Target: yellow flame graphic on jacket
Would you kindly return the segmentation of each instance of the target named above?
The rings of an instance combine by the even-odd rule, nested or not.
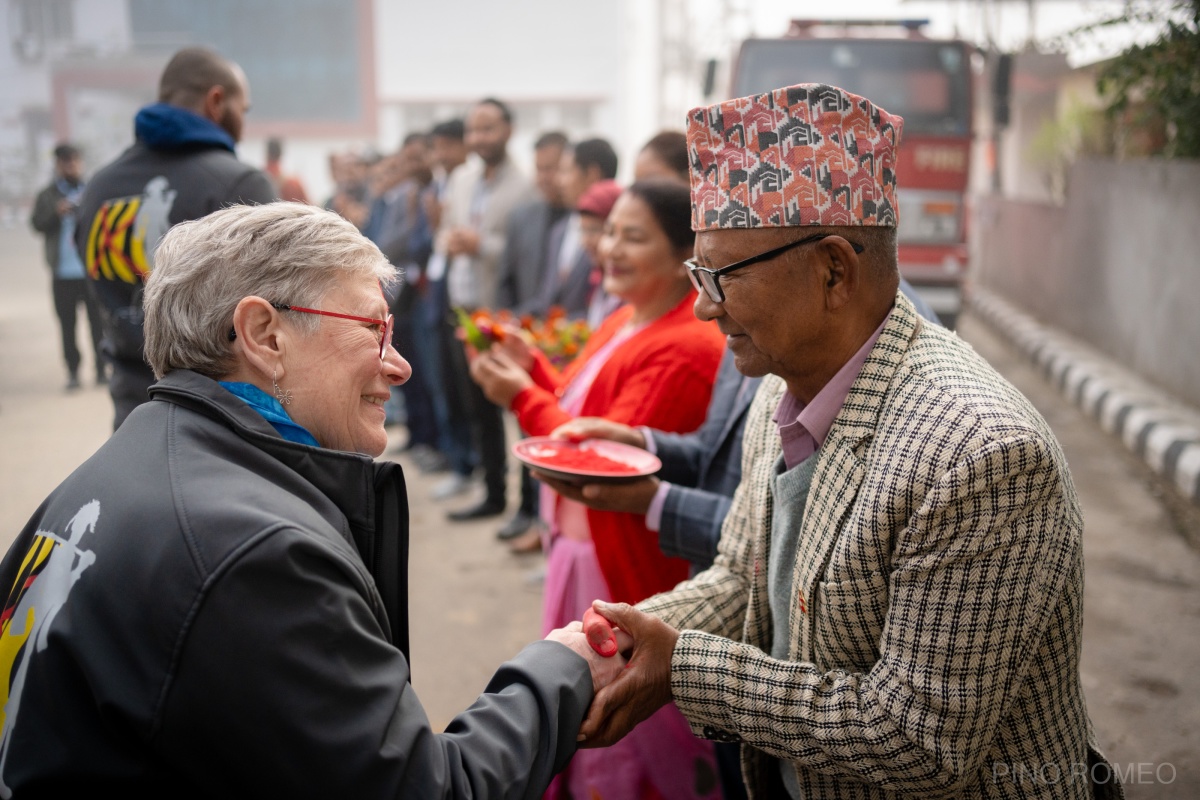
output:
[[[93,217],[84,253],[84,260],[90,277],[94,280],[119,281],[132,284],[143,282],[153,267],[153,255],[160,238],[170,227],[169,216],[176,194],[164,176],[156,176],[147,183],[143,195],[107,200]]]
[[[128,283],[139,283],[149,273],[150,265],[147,257],[145,241],[134,235],[133,225],[142,201],[141,197],[112,199],[103,205],[94,217],[86,246],[85,261],[91,279],[117,280]]]

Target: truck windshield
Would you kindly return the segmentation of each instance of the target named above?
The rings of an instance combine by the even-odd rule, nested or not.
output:
[[[743,44],[736,69],[733,97],[759,93],[799,83],[827,83],[867,98],[886,110],[904,118],[906,135],[966,136],[970,129],[970,67],[964,47],[959,43],[925,41],[858,39],[786,39],[778,40],[748,40]]]

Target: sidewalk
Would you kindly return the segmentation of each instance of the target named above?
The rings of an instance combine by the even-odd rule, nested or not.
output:
[[[1058,390],[1040,368],[970,307],[961,319],[957,332],[1032,402],[1051,426],[1068,459],[1084,515],[1083,541],[1085,572],[1081,677],[1090,716],[1102,751],[1122,771],[1128,800],[1194,800],[1200,796],[1200,703],[1200,638],[1194,634],[1200,619],[1200,559],[1198,513],[1182,522],[1168,503],[1162,479]],[[1200,512],[1180,498],[1178,505]]]
[[[1187,406],[1161,392],[1135,373],[1117,364],[1103,354],[1074,338],[1041,324],[1018,310],[996,294],[976,286],[970,296],[970,310],[988,323],[1039,367],[1046,378],[1071,402],[1099,423],[1104,430],[1118,437],[1126,447],[1177,489],[1191,502],[1200,506],[1200,411]]]

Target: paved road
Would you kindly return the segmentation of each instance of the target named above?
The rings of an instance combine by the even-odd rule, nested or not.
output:
[[[1186,544],[1180,526],[1196,526],[1196,514],[1171,502],[1169,493],[1137,460],[1073,408],[981,324],[967,316],[960,332],[1032,399],[1053,426],[1068,455],[1086,514],[1085,555],[1087,569],[1083,678],[1093,721],[1107,753],[1133,781],[1127,788],[1129,798],[1200,798],[1200,636],[1200,555]],[[433,480],[408,466],[413,513],[412,602],[414,684],[435,726],[442,727],[479,693],[496,665],[538,634],[539,590],[526,579],[539,564],[539,557],[514,558],[492,537],[495,522],[449,525],[443,521],[444,510],[472,499],[435,503],[427,499]],[[6,546],[46,494],[108,437],[110,408],[106,393],[91,387],[66,395],[47,282],[35,239],[22,231],[0,232],[0,443],[0,545]]]

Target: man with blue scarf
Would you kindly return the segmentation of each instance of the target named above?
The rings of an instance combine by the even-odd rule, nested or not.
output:
[[[185,48],[174,55],[165,68],[159,82],[159,102],[142,108],[135,117],[135,143],[91,180],[80,202],[75,240],[104,316],[104,350],[113,368],[109,386],[114,404],[114,431],[136,406],[148,400],[146,391],[155,378],[143,358],[142,285],[152,269],[158,240],[176,223],[199,218],[228,205],[266,203],[277,199],[268,175],[239,161],[234,153],[250,103],[249,87],[241,68],[214,52],[203,48]]]
[[[78,374],[81,358],[76,336],[76,324],[79,306],[84,305],[87,314],[93,346],[96,380],[98,385],[107,382],[105,362],[101,352],[101,322],[96,301],[89,293],[83,264],[75,247],[76,209],[84,189],[80,151],[71,144],[63,143],[54,148],[55,169],[54,180],[38,194],[31,217],[32,227],[45,237],[45,257],[52,276],[52,293],[55,310],[60,322],[63,355],[68,373],[67,391],[81,388]]]

